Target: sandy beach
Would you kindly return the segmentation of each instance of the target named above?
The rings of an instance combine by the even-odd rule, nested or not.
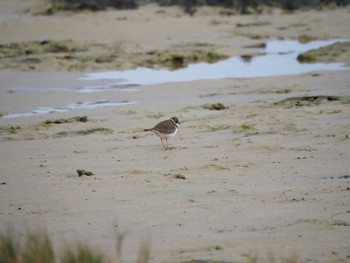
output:
[[[40,55],[40,61],[34,65],[5,58],[0,73],[0,231],[12,226],[20,236],[28,229],[44,228],[48,232],[58,252],[66,243],[83,242],[105,253],[110,262],[116,262],[116,233],[126,233],[123,249],[123,262],[135,262],[141,245],[146,243],[150,252],[150,262],[280,262],[350,262],[350,79],[348,70],[310,72],[296,75],[250,78],[230,78],[144,85],[100,92],[77,92],[80,87],[112,85],[114,81],[103,79],[94,81],[83,79],[87,72],[132,69],[148,60],[155,50],[162,52],[176,49],[186,53],[201,47],[204,54],[209,49],[226,56],[257,55],[246,45],[255,45],[273,39],[297,39],[303,35],[311,36],[314,40],[349,39],[350,8],[286,13],[273,9],[268,14],[223,16],[218,9],[201,8],[193,17],[184,14],[178,7],[167,8],[149,5],[130,11],[109,10],[105,12],[60,13],[50,16],[34,15],[40,0],[0,2],[0,45],[36,41],[72,41],[88,47],[84,52],[74,52],[72,60],[60,57],[67,51],[52,55]],[[178,135],[170,141],[170,149],[164,150],[158,137],[143,129],[176,115],[181,123]],[[81,64],[77,58],[114,50],[117,45],[120,56],[114,61]],[[38,107],[61,107],[74,104],[78,109],[6,119],[7,114],[29,112]],[[344,50],[328,60],[349,65],[349,51]],[[89,108],[84,104],[107,101],[120,102],[118,106]],[[93,172],[91,176],[77,176],[78,168]],[[216,111],[209,107],[220,102],[224,107]]]

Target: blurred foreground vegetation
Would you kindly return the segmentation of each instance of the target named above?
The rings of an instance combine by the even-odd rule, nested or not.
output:
[[[123,244],[126,234],[124,233],[116,233],[116,259],[112,261],[96,248],[82,243],[67,244],[59,254],[53,249],[52,241],[49,237],[47,232],[42,230],[31,231],[29,230],[24,234],[17,235],[12,229],[7,229],[7,231],[0,231],[0,263],[85,263],[122,263],[123,261],[122,252]],[[150,247],[147,241],[140,244],[135,263],[146,263],[150,261]],[[273,255],[271,250],[268,254],[268,262],[274,263],[279,262],[283,262],[296,263],[301,262],[296,254],[293,255],[280,261]],[[261,262],[256,255],[244,254],[246,258],[243,262]],[[226,261],[208,260],[186,260],[180,262],[187,263],[201,262],[204,263],[227,262]],[[219,251],[224,249],[219,245],[216,245],[213,247],[214,251]]]
[[[261,9],[263,7],[276,7],[291,11],[295,10],[309,8],[307,9],[314,8],[333,7],[344,6],[350,4],[350,0],[48,0],[51,4],[51,11],[52,13],[59,10],[69,10],[73,11],[80,10],[90,10],[94,11],[105,10],[108,8],[125,9],[135,9],[144,4],[151,3],[156,3],[162,6],[171,6],[175,5],[183,7],[184,11],[187,13],[191,13],[195,12],[195,8],[201,6],[221,6],[234,9],[237,13],[246,14],[254,12]]]
[[[12,230],[8,229],[7,231],[0,232],[0,263],[54,263],[58,262],[63,263],[103,263],[112,262],[96,248],[92,248],[85,244],[79,243],[66,245],[62,252],[58,253],[54,250],[51,239],[49,237],[46,231],[41,230],[31,231],[28,230],[25,235],[16,235]],[[136,263],[145,263],[149,261],[149,248],[147,244],[144,244],[140,247]],[[122,262],[122,245],[125,235],[126,234],[120,234],[116,236],[116,254],[118,259],[117,262]]]

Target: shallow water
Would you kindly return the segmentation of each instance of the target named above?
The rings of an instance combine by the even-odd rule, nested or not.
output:
[[[266,55],[256,56],[248,59],[236,56],[213,64],[203,63],[191,64],[184,69],[174,70],[161,69],[161,70],[139,67],[133,70],[101,72],[88,73],[81,79],[86,80],[111,80],[115,81],[121,85],[129,84],[130,85],[146,85],[170,82],[177,82],[192,81],[204,79],[243,78],[261,77],[285,75],[290,75],[325,70],[350,70],[341,63],[324,63],[302,64],[297,61],[297,56],[302,53],[312,49],[315,49],[345,40],[334,39],[332,40],[318,41],[302,44],[295,40],[271,40],[266,43],[266,48],[255,50],[266,53]]]
[[[137,91],[140,89],[134,87],[138,85],[121,85],[118,83],[112,84],[114,83],[109,83],[111,84],[101,85],[90,85],[79,87],[66,88],[62,87],[48,87],[44,88],[42,87],[38,88],[28,87],[15,87],[11,89],[11,92],[43,92],[54,91],[71,92],[84,93],[105,92],[109,91],[126,92],[132,92]]]
[[[51,106],[43,107],[38,107],[32,110],[32,111],[20,113],[15,113],[4,115],[3,118],[14,118],[31,116],[38,115],[42,115],[51,113],[56,112],[68,112],[73,110],[82,109],[92,109],[102,107],[108,107],[126,105],[136,104],[138,102],[134,101],[122,101],[118,102],[106,100],[102,101],[88,102],[84,102],[70,103],[70,104],[58,107],[49,107]]]
[[[272,40],[267,42],[265,48],[251,49],[255,52],[263,53],[264,55],[256,56],[252,57],[248,56],[237,56],[211,64],[207,63],[202,63],[190,64],[187,68],[176,70],[160,69],[160,70],[141,67],[131,70],[87,73],[82,78],[87,84],[81,87],[63,88],[58,87],[36,88],[21,87],[13,88],[13,92],[43,92],[52,91],[92,93],[97,92],[137,92],[139,89],[134,86],[174,82],[194,81],[204,79],[245,78],[300,74],[314,71],[333,70],[350,70],[350,67],[347,67],[340,63],[324,63],[302,64],[297,61],[297,56],[301,53],[342,41],[349,41],[341,39],[335,39],[323,41],[314,41],[306,44],[302,44],[295,40]],[[54,112],[66,112],[78,109],[91,109],[99,107],[107,107],[134,104],[138,102],[134,101],[119,101],[115,102],[107,100],[104,101],[73,103],[59,107],[38,107],[28,112],[20,113],[13,113],[3,116],[3,118],[13,118],[47,114]],[[111,82],[103,85],[97,85],[92,82],[100,80],[106,80]]]

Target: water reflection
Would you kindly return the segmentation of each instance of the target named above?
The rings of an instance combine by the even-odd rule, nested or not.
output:
[[[204,79],[240,78],[274,76],[297,74],[323,70],[346,70],[350,69],[341,63],[324,63],[302,64],[297,61],[297,57],[300,53],[315,49],[345,40],[333,39],[334,40],[315,41],[303,44],[295,40],[276,40],[268,41],[265,47],[257,50],[265,52],[265,55],[254,56],[246,55],[242,57],[233,57],[213,64],[205,63],[190,64],[187,68],[181,69],[174,71],[163,69],[159,70],[141,67],[132,70],[104,72],[98,72],[86,74],[83,78],[85,80],[96,80],[107,79],[115,81],[121,84],[144,85],[171,82],[176,82],[191,81]]]
[[[241,55],[240,57],[242,61],[246,63],[250,63],[252,60],[254,56],[252,55]]]

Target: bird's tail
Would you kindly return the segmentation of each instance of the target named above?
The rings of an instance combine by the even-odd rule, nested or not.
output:
[[[144,131],[152,131],[152,129],[144,129]]]

